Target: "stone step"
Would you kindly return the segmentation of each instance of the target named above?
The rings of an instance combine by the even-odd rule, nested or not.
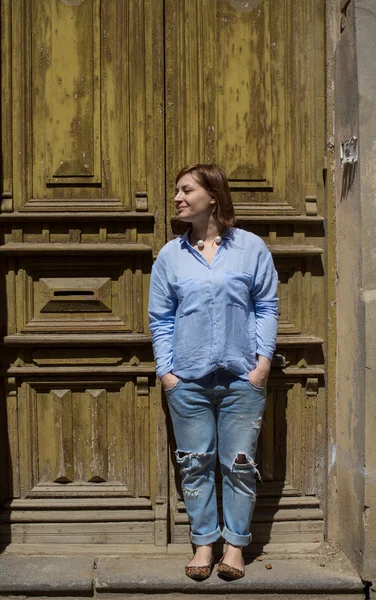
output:
[[[153,544],[125,544],[95,543],[87,544],[77,543],[73,537],[70,543],[59,544],[53,543],[36,544],[32,543],[12,543],[6,546],[6,555],[29,556],[69,556],[74,555],[78,556],[103,557],[117,557],[133,555],[159,555],[184,556],[189,557],[192,551],[192,546],[190,542],[182,544],[170,544],[166,547]],[[286,558],[286,556],[313,556],[319,554],[322,550],[323,543],[275,543],[259,544],[253,542],[243,551],[248,556],[255,557],[264,554],[270,555],[276,558]],[[216,555],[223,553],[224,544],[216,543],[215,547]]]
[[[108,597],[166,600],[218,598],[236,600],[238,596],[244,599],[249,597],[267,600],[280,596],[285,600],[306,598],[310,600],[319,599],[358,600],[364,597],[364,589],[362,581],[352,570],[346,561],[339,562],[337,557],[336,562],[323,558],[316,560],[306,558],[278,559],[264,557],[251,561],[247,561],[245,577],[235,582],[226,582],[220,579],[214,570],[210,578],[203,582],[196,582],[186,577],[184,571],[187,557],[134,555],[127,557],[101,557],[96,559],[88,556],[17,556],[4,553],[0,558],[0,595],[44,596],[96,597],[104,600]]]

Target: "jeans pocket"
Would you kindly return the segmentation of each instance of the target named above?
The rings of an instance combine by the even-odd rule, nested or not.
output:
[[[179,378],[177,382],[173,387],[168,389],[164,389],[164,392],[167,394],[169,394],[173,392],[179,387],[182,382],[180,378]]]
[[[247,378],[247,382],[250,388],[255,390],[259,392],[266,392],[266,386],[259,386],[253,383],[248,379]]]

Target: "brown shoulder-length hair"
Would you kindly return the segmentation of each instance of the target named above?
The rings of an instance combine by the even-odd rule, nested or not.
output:
[[[227,178],[223,170],[215,164],[190,164],[181,169],[176,178],[176,184],[185,174],[191,174],[200,186],[206,190],[208,194],[216,200],[216,203],[213,211],[213,215],[217,222],[226,227],[234,227],[236,223],[235,213],[231,197],[231,194]]]

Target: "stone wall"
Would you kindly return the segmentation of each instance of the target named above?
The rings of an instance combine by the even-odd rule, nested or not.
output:
[[[376,442],[376,310],[376,245],[375,241],[376,221],[375,209],[376,199],[376,1],[367,0],[341,1],[337,9],[342,11],[340,33],[335,46],[335,104],[334,117],[336,160],[335,167],[336,201],[337,263],[337,328],[336,417],[336,456],[338,491],[339,541],[342,548],[357,567],[363,578],[368,581],[376,580]],[[340,166],[340,145],[354,135],[359,139],[359,162]]]

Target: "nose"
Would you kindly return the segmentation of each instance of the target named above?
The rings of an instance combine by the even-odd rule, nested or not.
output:
[[[183,194],[182,194],[181,190],[177,192],[174,199],[175,202],[180,202],[182,199]]]

